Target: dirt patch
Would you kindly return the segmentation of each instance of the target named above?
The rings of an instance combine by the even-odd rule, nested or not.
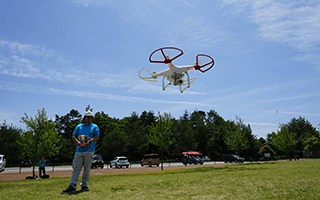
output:
[[[144,172],[157,171],[161,171],[161,167],[140,167],[142,168],[114,169],[92,169],[90,173],[91,176],[95,175],[108,174],[113,174],[134,173]],[[6,181],[25,180],[27,176],[31,176],[34,174],[31,172],[26,172],[24,173],[18,173],[4,174],[0,174],[0,182]],[[168,170],[179,169],[184,168],[185,169],[201,167],[205,167],[209,166],[214,167],[219,167],[227,165],[228,164],[217,164],[213,165],[201,165],[183,166],[163,167],[163,170]],[[55,172],[49,171],[45,173],[51,176],[49,177],[71,177],[72,173],[72,169],[67,171],[53,171]],[[82,175],[82,171],[80,175],[81,177]],[[38,175],[38,173],[35,174]]]

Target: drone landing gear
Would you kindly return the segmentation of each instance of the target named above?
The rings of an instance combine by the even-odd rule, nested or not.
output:
[[[188,88],[190,88],[190,85],[186,84],[182,84],[183,85],[189,85],[187,86],[182,90],[181,89],[181,85],[180,86],[180,92],[182,93]],[[191,78],[190,83],[190,84],[194,82],[196,79],[197,78]]]
[[[194,82],[196,79],[195,77],[187,80],[181,79],[182,83],[180,84],[178,84],[180,89],[181,94],[182,93],[188,88],[190,88],[190,84]],[[163,79],[163,91],[170,85],[175,85],[172,82],[171,80],[166,86],[164,82],[165,80],[165,76]],[[182,86],[184,86],[187,85],[186,87],[182,88]],[[189,82],[187,83],[184,82]],[[177,86],[176,84],[175,86]]]
[[[181,84],[180,86],[180,92],[183,93],[185,89],[186,90],[188,88],[190,88],[190,86],[185,87],[182,91],[181,88]]]

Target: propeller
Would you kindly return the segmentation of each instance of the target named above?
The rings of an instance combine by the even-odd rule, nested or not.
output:
[[[204,54],[198,54],[196,57],[196,63],[194,69],[197,70],[198,70],[204,73],[205,72],[209,70],[213,67],[214,63],[214,62],[213,58],[208,55]],[[203,64],[200,65],[199,58],[204,58],[208,60],[209,61],[207,61]],[[200,69],[204,67],[206,67],[208,68]],[[191,69],[193,69],[192,67]]]
[[[183,51],[181,49],[174,47],[163,47],[158,49],[154,51],[153,51],[149,57],[149,61],[152,63],[162,63],[166,64],[170,63],[174,60],[182,55],[183,55]],[[162,57],[162,59],[156,60],[152,59],[152,58],[157,52],[157,54],[161,53]],[[170,55],[172,52],[176,52],[175,53],[173,58],[171,58],[165,52],[166,49],[166,52],[170,52]]]

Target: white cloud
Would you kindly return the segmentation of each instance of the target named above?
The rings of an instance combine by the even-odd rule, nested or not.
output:
[[[70,0],[75,4],[76,4],[86,7],[92,6],[90,5],[96,6],[105,4],[109,2],[111,2],[114,0]]]
[[[179,2],[180,2],[188,6],[190,6],[190,5],[187,1],[181,0],[173,0]]]
[[[276,113],[279,114],[286,114],[293,115],[308,116],[316,116],[316,117],[320,116],[320,114],[311,113],[307,113],[295,112],[281,111],[277,110]],[[269,113],[274,113],[274,111],[272,112],[270,111]]]
[[[7,90],[12,91],[27,92],[45,94],[49,94],[64,95],[80,97],[88,98],[89,97],[96,99],[115,100],[119,101],[134,102],[146,103],[177,104],[191,105],[206,106],[211,106],[206,104],[196,102],[180,101],[161,100],[155,99],[151,99],[128,96],[116,95],[102,93],[83,91],[74,91],[62,90],[54,88],[50,88],[46,87],[36,86],[25,84],[21,84],[10,82],[4,81],[0,81],[0,90]]]
[[[97,6],[102,4],[108,6],[108,9],[112,9],[120,15],[123,21],[145,32],[153,32],[160,43],[193,49],[201,49],[213,47],[223,53],[238,52],[243,51],[243,46],[236,48],[234,43],[238,43],[238,39],[231,33],[225,30],[224,27],[218,26],[221,17],[220,2],[210,1],[196,1],[198,2],[187,0],[167,0],[157,1],[153,0],[133,1],[119,0],[115,1],[105,0],[98,1],[86,0],[73,0],[74,3],[86,6]],[[227,50],[229,52],[222,52]],[[231,48],[225,48],[226,46]]]
[[[17,118],[17,115],[14,113],[4,110],[4,108],[0,108],[0,115],[2,119],[3,117],[3,121],[0,121],[1,124],[6,123],[8,125],[18,124],[19,121],[15,120],[13,120]]]
[[[5,54],[0,54],[0,74],[16,77],[20,77],[32,79],[39,79],[54,82],[66,83],[76,85],[90,84],[105,87],[125,87],[132,88],[132,79],[124,73],[118,75],[110,73],[97,73],[90,70],[90,66],[84,66],[90,64],[78,64],[72,61],[72,59],[67,59],[59,53],[45,48],[41,48],[33,45],[28,45],[1,40],[0,43],[0,50]],[[98,63],[107,68],[109,64]],[[83,70],[84,67],[88,70]]]
[[[161,78],[159,78],[159,82],[151,84],[140,80],[135,72],[131,71],[125,71],[119,74],[112,74],[109,69],[108,73],[98,72],[100,73],[94,72],[97,70],[90,70],[91,66],[95,68],[98,66],[103,66],[103,68],[108,69],[108,64],[98,62],[91,64],[86,63],[81,65],[73,62],[72,59],[67,59],[60,53],[44,48],[42,48],[32,45],[26,45],[15,42],[10,42],[2,40],[0,43],[0,49],[7,54],[5,55],[0,55],[0,74],[23,78],[42,80],[49,81],[53,83],[58,83],[71,84],[77,86],[84,85],[88,86],[89,85],[105,88],[126,88],[129,93],[163,93]],[[166,88],[166,95],[180,93],[179,88],[174,86]],[[185,94],[196,94],[194,95],[204,94],[198,92],[186,91]]]
[[[280,42],[287,43],[296,48],[302,51],[307,51],[312,50],[313,47],[318,45],[320,41],[320,2],[316,3],[311,1],[284,1],[280,2],[270,1],[256,1],[253,5],[253,11],[252,18],[255,23],[259,25],[259,29],[260,33],[263,37],[271,39]]]
[[[258,126],[270,126],[274,127],[275,126],[279,126],[279,124],[273,123],[267,123],[253,122],[246,122],[246,124],[248,124]]]
[[[238,16],[240,13],[245,16],[258,26],[256,32],[261,37],[282,44],[287,45],[296,50],[299,51],[299,54],[292,59],[306,61],[312,64],[317,68],[320,69],[319,63],[320,61],[319,49],[320,41],[320,1],[286,0],[282,0],[278,1],[272,0],[224,0],[224,6],[233,6],[232,11],[227,14]]]

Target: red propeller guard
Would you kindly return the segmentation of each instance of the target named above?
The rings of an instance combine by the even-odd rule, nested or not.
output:
[[[198,70],[204,73],[205,72],[209,70],[213,67],[214,63],[214,62],[213,58],[208,55],[204,54],[198,54],[196,57],[196,66],[194,67],[196,71],[197,70]],[[202,56],[207,57],[211,59],[211,61],[205,64],[201,65],[198,64],[199,56]],[[209,65],[211,64],[212,65],[207,68],[208,69],[202,70],[201,68]]]
[[[163,63],[167,64],[172,62],[174,60],[182,55],[183,55],[183,51],[181,49],[174,47],[163,47],[158,49],[154,51],[153,51],[149,57],[149,61],[152,63]],[[180,53],[176,56],[170,59],[171,58],[166,58],[166,56],[164,52],[164,49],[172,49],[180,51]],[[158,51],[162,51],[161,52],[164,58],[165,59],[160,61],[158,60],[152,60],[151,58],[154,53]]]

